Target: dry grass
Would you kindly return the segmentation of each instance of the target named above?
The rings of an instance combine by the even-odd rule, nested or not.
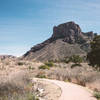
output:
[[[33,85],[35,84],[32,84],[30,79],[31,73],[34,73],[34,69],[38,70],[36,69],[39,69],[36,67],[41,65],[41,63],[27,61],[23,60],[15,59],[7,59],[9,58],[1,60],[0,61],[0,100],[38,100],[34,94]],[[33,74],[32,74],[33,76],[35,75]]]
[[[29,73],[24,71],[19,71],[15,73],[12,73],[9,75],[5,77],[1,76],[3,77],[0,77],[0,100],[36,100],[35,97],[32,92],[32,86],[30,78],[28,75],[29,75]]]
[[[86,86],[94,90],[99,91],[100,91],[100,83],[99,85],[100,81],[100,72],[95,71],[91,68],[93,67],[91,67],[86,64],[82,64],[82,67],[78,67],[78,66],[74,68],[73,68],[66,66],[66,68],[64,67],[65,68],[61,67],[57,67],[52,70],[48,73],[48,77],[52,79],[54,79],[66,81],[72,82],[83,86]]]
[[[24,75],[19,75],[25,72],[26,71],[28,71],[31,76],[33,77],[48,78],[60,80],[72,82],[78,84],[89,87],[90,88],[97,91],[100,91],[100,72],[95,71],[92,67],[85,63],[80,64],[82,65],[81,67],[77,66],[76,66],[73,68],[70,67],[74,64],[72,63],[67,64],[65,63],[59,63],[61,62],[54,63],[53,67],[50,68],[50,70],[43,70],[39,69],[40,66],[45,64],[43,64],[39,62],[38,63],[36,62],[21,60],[14,60],[16,59],[12,60],[9,59],[5,60],[4,60],[0,62],[0,87],[7,87],[6,88],[6,90],[10,90],[8,89],[10,88],[12,88],[11,92],[15,88],[16,91],[21,91],[19,92],[23,91],[23,88],[26,87],[27,83],[27,81],[23,81],[25,80],[19,76],[23,76]],[[19,65],[19,64],[17,63],[21,62],[24,63]],[[20,70],[21,71],[23,71],[23,72],[19,74]],[[26,74],[25,78],[27,78],[27,75],[29,74]],[[25,83],[26,85],[24,86],[23,84]],[[14,74],[15,72],[17,75]],[[17,70],[18,74],[16,72]],[[9,86],[9,88],[8,87],[5,86]],[[19,80],[24,80],[22,81]],[[12,74],[10,74],[11,72]],[[3,81],[3,85],[2,83]],[[22,83],[22,87],[21,85]],[[11,85],[12,84],[14,85]],[[18,86],[20,87],[17,87]],[[3,88],[0,88],[1,89]]]

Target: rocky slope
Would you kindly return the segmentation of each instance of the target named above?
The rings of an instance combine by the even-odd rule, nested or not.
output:
[[[86,55],[86,54],[90,49],[90,43],[93,39],[95,35],[94,34],[93,32],[88,32],[86,33],[82,32],[80,26],[78,25],[74,22],[66,22],[68,23],[64,23],[54,27],[53,30],[53,35],[47,40],[42,43],[39,44],[31,48],[32,49],[25,54],[23,56],[24,59],[35,60],[41,61],[56,60],[61,60],[65,58],[66,57],[68,57],[74,55]]]

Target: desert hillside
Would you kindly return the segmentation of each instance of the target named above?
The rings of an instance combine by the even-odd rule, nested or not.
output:
[[[82,32],[80,26],[74,22],[66,22],[68,23],[64,23],[54,27],[53,30],[53,35],[48,39],[42,43],[39,44],[34,46],[35,47],[32,47],[30,51],[28,51],[25,55],[24,53],[23,59],[39,61],[48,61],[52,60],[54,61],[58,60],[56,61],[62,60],[67,57],[69,57],[73,55],[78,55],[85,56],[88,51],[89,53],[90,49],[90,43],[93,39],[95,36],[96,35],[92,32],[85,32],[87,33]]]

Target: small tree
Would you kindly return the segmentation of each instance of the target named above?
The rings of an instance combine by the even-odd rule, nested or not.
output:
[[[88,53],[87,58],[92,66],[97,68],[100,69],[100,35],[99,35],[95,37],[91,43],[91,51]]]
[[[83,61],[82,57],[81,57],[78,55],[73,55],[72,58],[71,56],[69,60],[74,63],[77,64],[83,63],[81,62]]]

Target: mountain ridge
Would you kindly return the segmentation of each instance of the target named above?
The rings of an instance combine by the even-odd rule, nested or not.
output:
[[[79,25],[72,21],[69,22],[65,23],[64,23],[57,26],[54,26],[53,29],[53,33],[51,37],[43,42],[39,44],[38,44],[31,48],[31,50],[30,50],[26,53],[23,55],[24,60],[25,59],[32,59],[40,61],[56,60],[60,60],[66,58],[64,57],[68,57],[76,54],[82,55],[86,55],[86,53],[90,51],[90,43],[93,39],[95,36],[95,35],[92,31],[88,32],[85,33],[81,31],[81,29]],[[69,54],[70,52],[70,56]]]

